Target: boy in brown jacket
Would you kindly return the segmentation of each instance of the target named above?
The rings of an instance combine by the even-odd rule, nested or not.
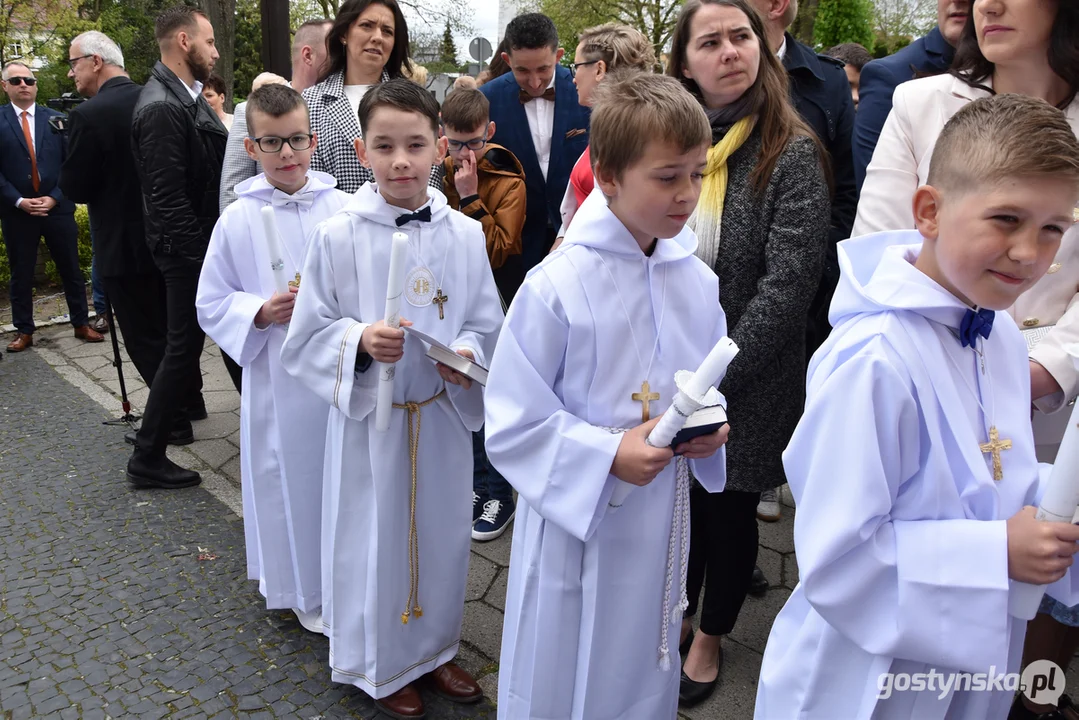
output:
[[[495,132],[495,123],[489,120],[489,102],[485,95],[476,89],[456,89],[446,98],[441,111],[442,128],[449,146],[445,162],[445,193],[450,206],[481,222],[486,239],[488,256],[493,270],[500,268],[508,257],[522,253],[521,235],[525,220],[526,192],[523,169],[514,155],[505,148],[490,142]],[[515,513],[511,486],[487,461],[482,430],[474,435],[473,540],[483,542],[493,540],[504,533]],[[503,298],[512,297],[499,287]]]

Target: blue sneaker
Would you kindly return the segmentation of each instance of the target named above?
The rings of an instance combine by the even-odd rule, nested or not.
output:
[[[483,542],[494,540],[503,534],[514,517],[515,513],[515,506],[512,502],[508,503],[491,499],[484,504],[482,514],[475,523],[472,530],[472,540]]]

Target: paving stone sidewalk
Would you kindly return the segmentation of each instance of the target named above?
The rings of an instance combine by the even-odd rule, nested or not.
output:
[[[103,426],[101,421],[120,416],[119,387],[110,343],[86,344],[73,339],[68,324],[39,330],[33,352],[7,356],[1,363],[0,437],[0,639],[0,717],[328,717],[382,718],[362,692],[329,682],[326,640],[303,632],[289,613],[266,612],[254,582],[246,581],[239,486],[239,402],[216,347],[208,342],[201,362],[209,419],[194,423],[196,442],[185,448],[169,448],[171,458],[204,474],[201,488],[165,493],[132,492],[122,476],[130,448],[123,443],[124,428]],[[783,521],[762,525],[759,563],[773,586],[764,599],[748,598],[736,628],[726,643],[720,686],[710,701],[681,715],[690,720],[751,718],[762,652],[772,621],[798,579],[792,541],[793,513],[786,491]],[[491,543],[473,543],[460,664],[479,676],[488,698],[495,699],[511,532]],[[492,705],[464,709],[432,698],[428,718],[493,717]],[[127,392],[138,413],[149,392],[123,354]]]

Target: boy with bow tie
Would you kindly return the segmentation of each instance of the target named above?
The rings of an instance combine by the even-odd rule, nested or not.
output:
[[[1030,374],[1026,343],[1006,310],[1046,272],[1071,221],[1079,190],[1079,145],[1062,112],[1041,101],[1019,95],[1001,95],[969,103],[948,122],[935,145],[927,183],[912,199],[917,230],[868,235],[839,243],[841,278],[829,315],[835,329],[810,363],[805,413],[784,455],[784,468],[798,508],[795,538],[801,580],[774,623],[764,655],[756,704],[756,717],[974,719],[1006,717],[1015,687],[1001,689],[996,676],[1019,671],[1026,619],[1012,616],[1008,603],[1017,583],[1055,584],[1049,592],[1074,605],[1079,587],[1069,570],[1078,547],[1079,526],[1034,520],[1042,490],[1030,421]],[[892,681],[942,678],[935,688]],[[971,677],[990,677],[989,688],[972,686]]]
[[[252,92],[245,111],[250,135],[244,142],[247,152],[265,171],[237,185],[238,200],[227,208],[215,226],[200,276],[196,304],[200,326],[244,370],[241,398],[241,475],[249,578],[257,581],[269,609],[292,609],[307,630],[322,633],[321,542],[322,466],[328,404],[283,370],[279,355],[300,283],[291,281],[287,292],[277,292],[272,264],[280,259],[286,277],[299,279],[307,246],[306,239],[316,225],[343,207],[351,196],[336,190],[333,177],[308,170],[317,138],[311,134],[306,105],[300,94],[287,86],[269,85]],[[270,205],[280,232],[279,251],[271,252],[259,213]]]

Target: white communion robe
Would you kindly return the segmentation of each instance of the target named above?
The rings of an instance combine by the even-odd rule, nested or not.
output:
[[[244,369],[241,399],[241,482],[249,579],[256,579],[269,608],[295,608],[307,613],[317,610],[322,604],[320,547],[321,539],[322,462],[328,404],[283,370],[278,359],[287,328],[277,324],[261,330],[254,325],[255,315],[276,290],[260,212],[272,202],[279,233],[286,277],[292,279],[302,267],[307,239],[317,224],[344,206],[351,196],[336,189],[333,176],[312,171],[304,188],[291,196],[277,190],[260,174],[237,185],[238,200],[223,213],[213,231],[200,277],[195,306],[201,328]]]
[[[304,292],[300,293],[281,357],[285,367],[331,405],[326,445],[323,552],[324,624],[329,637],[332,680],[357,686],[375,698],[384,698],[455,657],[459,644],[469,557],[472,468],[471,434],[483,423],[483,388],[475,383],[470,390],[443,383],[422,342],[407,336],[403,358],[396,364],[393,394],[394,403],[423,403],[445,391],[445,395],[421,409],[413,420],[419,430],[415,511],[418,559],[410,554],[411,470],[408,411],[395,408],[388,431],[378,432],[373,425],[379,374],[378,363],[361,373],[356,370],[361,333],[384,315],[392,234],[400,229],[411,237],[406,268],[428,267],[437,287],[429,287],[428,300],[438,288],[449,297],[440,320],[438,305],[414,306],[402,296],[400,315],[421,331],[454,348],[471,350],[479,364],[487,366],[504,316],[487,257],[481,224],[449,208],[442,193],[428,188],[431,222],[412,220],[399,229],[394,220],[406,212],[386,203],[373,183],[363,185],[343,211],[315,229],[304,268]],[[423,610],[403,623],[402,615],[417,606]]]
[[[511,556],[500,664],[498,717],[513,720],[663,720],[676,717],[679,684],[678,643],[682,586],[681,557],[668,558],[675,512],[676,474],[674,461],[647,486],[635,488],[616,512],[608,507],[615,486],[623,483],[609,473],[622,436],[609,430],[642,424],[642,404],[631,399],[646,379],[660,398],[650,403],[650,417],[658,417],[672,403],[675,371],[696,368],[727,329],[715,274],[693,255],[697,238],[688,228],[672,239],[660,239],[649,258],[596,191],[583,202],[561,246],[530,273],[511,306],[494,358],[487,387],[486,446],[491,462],[519,493]],[[725,455],[722,449],[710,459],[690,463],[695,476],[709,491],[721,491],[725,482]],[[665,625],[672,669],[659,670],[659,650]],[[663,613],[666,569],[673,559],[673,580]]]
[[[1031,426],[1029,366],[1025,342],[1008,312],[997,312],[989,339],[978,338],[977,351],[961,346],[957,332],[967,306],[912,265],[922,246],[917,230],[875,234],[839,243],[842,277],[829,312],[834,331],[813,358],[809,369],[806,410],[784,455],[784,467],[797,507],[794,535],[800,581],[773,624],[763,659],[755,709],[756,720],[913,719],[985,720],[1006,718],[1014,692],[977,689],[976,674],[1018,673],[1027,623],[1009,615],[1009,595],[1016,582],[1009,579],[1006,520],[1026,505],[1036,505],[1042,491]],[[885,699],[886,673],[971,673],[959,690],[938,680],[934,691],[895,690]],[[991,455],[979,452],[992,424],[1013,447],[1000,453],[1004,479],[994,482]],[[1049,591],[1073,605],[1072,572]]]

